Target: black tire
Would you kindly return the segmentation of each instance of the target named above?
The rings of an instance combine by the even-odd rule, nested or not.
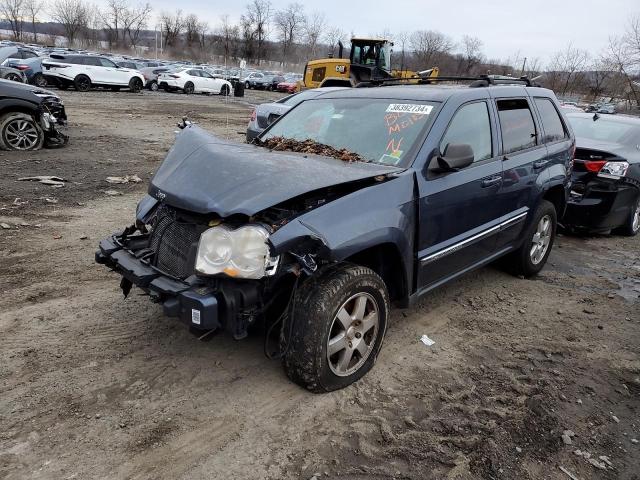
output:
[[[220,91],[220,95],[226,96],[230,95],[230,90],[229,86],[225,84],[225,85],[222,86]]]
[[[159,89],[159,87],[157,81],[151,81],[148,87],[150,91],[158,91]]]
[[[5,79],[11,81],[20,82],[18,83],[23,83],[23,78],[19,73],[15,73],[11,72],[7,74],[6,73]]]
[[[36,73],[33,78],[32,83],[36,86],[42,88],[47,87],[48,83],[45,77],[40,73]]]
[[[91,86],[91,81],[89,77],[85,75],[81,74],[77,76],[76,76],[74,80],[74,85],[77,91],[82,92],[86,92],[90,90]]]
[[[185,94],[193,94],[195,90],[194,85],[192,82],[187,82],[184,86],[184,88],[183,89]]]
[[[614,231],[615,234],[626,236],[636,236],[640,231],[640,194],[636,199],[634,203],[631,208],[630,214],[626,220],[624,225]]]
[[[29,151],[41,149],[44,142],[44,132],[36,120],[26,113],[11,112],[0,117],[0,149],[4,150],[21,151]],[[17,136],[21,133],[23,136],[20,138]]]
[[[133,93],[139,93],[143,88],[143,83],[141,79],[137,77],[132,77],[129,82],[129,90]]]
[[[516,275],[524,276],[526,278],[534,276],[540,272],[544,266],[552,249],[557,230],[557,214],[554,205],[550,202],[546,200],[542,200],[534,213],[533,217],[524,235],[524,240],[519,249],[510,254],[506,258],[506,264],[512,272]],[[541,257],[535,262],[532,257],[537,256],[532,254],[537,233],[542,221],[546,216],[550,222],[549,229],[550,227],[548,242],[544,251],[537,253],[542,253]]]
[[[283,360],[284,369],[291,380],[314,393],[328,392],[346,387],[363,377],[374,365],[386,332],[389,312],[389,299],[386,286],[381,278],[369,268],[353,265],[343,265],[328,270],[306,281],[298,290],[292,310],[293,325],[289,325],[290,317],[283,326],[282,349],[287,347]],[[356,310],[355,302],[364,297],[365,305],[361,315],[365,320],[377,308],[377,327],[361,333],[357,332],[355,323],[347,330],[338,318],[338,313],[344,307],[347,314]],[[341,338],[340,342],[345,344],[331,356],[327,355],[330,337]],[[352,365],[340,374],[336,373],[343,356],[349,354],[346,366]],[[357,322],[358,316],[346,316],[348,322]],[[363,346],[367,353],[362,355],[357,345]],[[336,328],[344,330],[344,336],[336,332]],[[289,330],[292,334],[286,343]],[[361,328],[367,322],[362,321]]]
[[[246,81],[245,84],[245,89],[249,90],[250,88],[251,90],[251,86],[250,82]]]

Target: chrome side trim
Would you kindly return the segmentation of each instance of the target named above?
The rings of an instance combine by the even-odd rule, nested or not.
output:
[[[528,213],[528,210],[515,216],[497,225],[455,244],[420,259],[422,264],[426,264],[442,258],[455,252],[475,242],[483,239],[497,232],[512,226],[524,220]]]

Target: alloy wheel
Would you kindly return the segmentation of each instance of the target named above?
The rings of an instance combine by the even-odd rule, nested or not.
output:
[[[540,220],[538,224],[531,243],[530,256],[531,261],[535,265],[539,264],[545,256],[550,245],[552,233],[552,218],[548,215],[544,215]]]
[[[639,199],[636,204],[635,211],[633,215],[632,224],[632,230],[634,233],[640,230],[640,199]]]
[[[20,76],[20,75],[13,73],[9,73],[5,78],[8,80],[22,83],[22,79]]]
[[[37,146],[39,139],[39,133],[36,127],[33,123],[23,119],[16,119],[6,125],[4,134],[6,143],[10,145],[13,149],[20,150],[28,150]]]
[[[379,332],[380,315],[377,302],[373,296],[363,291],[352,296],[339,308],[330,328],[327,343],[327,358],[330,369],[336,376],[348,376],[356,372],[367,360],[374,348]]]

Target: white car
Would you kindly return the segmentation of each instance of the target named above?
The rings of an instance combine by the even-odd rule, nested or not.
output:
[[[158,75],[158,86],[168,91],[182,90],[185,94],[200,93],[214,93],[222,95],[230,95],[232,91],[232,87],[231,83],[223,79],[215,78],[209,73],[203,69],[199,68],[191,68],[186,67],[182,68],[178,68],[162,73]]]
[[[78,91],[87,91],[94,86],[107,87],[115,91],[121,88],[128,88],[133,92],[138,92],[143,88],[145,80],[141,72],[131,69],[120,67],[108,58],[92,55],[76,55],[52,55],[42,62],[43,75],[49,84],[57,86],[63,90],[73,85]]]

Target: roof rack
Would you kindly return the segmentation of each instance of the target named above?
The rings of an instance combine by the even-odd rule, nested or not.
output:
[[[514,77],[495,75],[481,75],[477,76],[443,76],[433,77],[425,76],[409,78],[394,78],[375,80],[360,83],[356,86],[361,87],[380,86],[389,85],[399,85],[411,82],[417,82],[419,84],[431,84],[441,82],[471,82],[469,88],[485,87],[499,85],[523,85],[529,87],[539,87],[540,85],[531,81],[527,76],[522,76],[518,78]]]

